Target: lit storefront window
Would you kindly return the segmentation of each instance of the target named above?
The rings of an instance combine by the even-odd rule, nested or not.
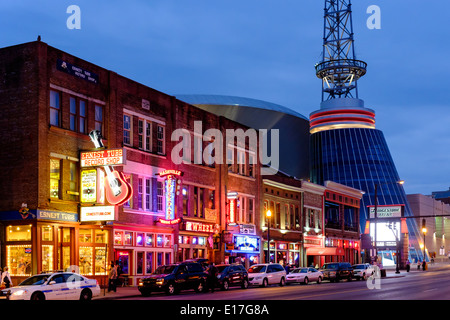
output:
[[[147,233],[146,236],[146,246],[152,246],[154,245],[153,234],[151,234]]]
[[[79,242],[83,242],[84,243],[88,242],[92,242],[92,230],[90,229],[79,229]]]
[[[80,247],[79,250],[79,263],[80,273],[86,275],[93,275],[93,271],[92,267],[93,263],[93,248],[91,247]]]
[[[43,226],[42,229],[42,241],[53,241],[53,227],[51,226]]]
[[[124,245],[132,245],[133,243],[133,236],[132,232],[124,232]]]
[[[7,261],[7,265],[9,269],[10,274],[16,276],[31,276],[31,245],[7,245],[6,247]]]
[[[31,226],[27,225],[21,225],[17,226],[9,226],[7,227],[6,236],[6,241],[31,241]]]
[[[105,275],[107,274],[106,253],[106,249],[103,247],[96,247],[95,250],[95,274],[98,275]]]
[[[124,232],[116,231],[114,233],[114,244],[117,245],[123,245],[123,233]]]
[[[53,245],[42,245],[42,272],[46,272],[54,270],[53,269]]]
[[[95,243],[100,243],[104,244],[108,243],[108,232],[107,232],[103,230],[95,230]]]

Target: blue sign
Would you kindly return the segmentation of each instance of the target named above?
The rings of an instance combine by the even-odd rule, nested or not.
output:
[[[50,220],[63,221],[74,222],[78,222],[79,218],[79,217],[78,213],[71,213],[56,211],[41,210],[37,210],[37,219]]]
[[[234,250],[230,250],[236,252],[255,253],[259,253],[260,251],[260,238],[256,236],[246,235],[234,235]]]
[[[97,74],[90,72],[79,67],[73,65],[68,62],[64,61],[60,59],[57,59],[57,70],[67,73],[74,76],[85,80],[89,82],[97,84],[99,80]]]

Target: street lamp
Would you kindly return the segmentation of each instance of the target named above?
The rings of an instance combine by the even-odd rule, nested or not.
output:
[[[422,219],[422,223],[423,241],[423,271],[425,271],[426,261],[426,256],[425,238],[427,231],[426,224],[426,220],[424,219]]]
[[[376,257],[378,258],[377,241],[377,227],[378,217],[377,213],[378,205],[378,199],[377,201],[378,195],[377,197],[378,191],[378,186],[382,184],[393,184],[397,183],[398,184],[403,185],[405,181],[403,180],[398,180],[400,181],[390,182],[378,182],[374,184],[374,218],[375,224],[374,245],[376,253]],[[397,256],[397,261],[399,258],[399,256]]]
[[[267,254],[268,252],[266,259],[266,263],[270,263],[270,226],[271,218],[272,214],[270,210],[267,210],[266,214],[267,224],[268,222],[267,235]]]

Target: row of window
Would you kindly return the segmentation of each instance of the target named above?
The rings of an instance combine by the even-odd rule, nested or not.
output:
[[[142,150],[150,152],[154,152],[161,155],[165,154],[165,127],[159,124],[148,119],[138,118],[138,125],[135,131],[133,127],[133,116],[128,114],[123,114],[123,145],[134,147],[134,143],[133,137],[136,133],[138,137],[138,143],[137,147]],[[152,129],[153,126],[156,126],[156,133],[154,136]],[[153,140],[157,140],[155,146],[153,144]]]
[[[273,201],[265,200],[264,203],[264,213],[270,210],[272,214],[271,218],[269,218],[264,214],[264,224],[267,228],[270,219],[270,227],[273,228],[283,229],[290,230],[298,230],[300,227],[300,215],[299,206],[291,204],[286,204],[282,205],[281,203]],[[282,213],[282,208],[285,210]]]
[[[50,125],[57,127],[59,127],[84,134],[88,134],[88,119],[89,111],[88,113],[89,104],[87,100],[72,96],[69,97],[68,109],[62,99],[62,93],[54,90],[50,90]],[[98,104],[94,104],[94,129],[103,133],[104,111],[102,106]],[[69,115],[69,124],[63,123],[63,113],[68,111]]]

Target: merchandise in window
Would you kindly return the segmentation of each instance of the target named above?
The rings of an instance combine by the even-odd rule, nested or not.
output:
[[[82,242],[92,242],[92,230],[90,229],[79,229],[79,241]]]
[[[80,247],[79,250],[79,263],[80,273],[86,275],[93,275],[93,248],[91,247]]]
[[[106,275],[108,269],[106,257],[106,249],[103,247],[96,247],[95,250],[95,274],[98,275]]]
[[[31,255],[32,249],[31,245],[7,245],[6,248],[6,253],[7,259],[6,264],[8,267],[10,275],[19,276],[31,276]]]

